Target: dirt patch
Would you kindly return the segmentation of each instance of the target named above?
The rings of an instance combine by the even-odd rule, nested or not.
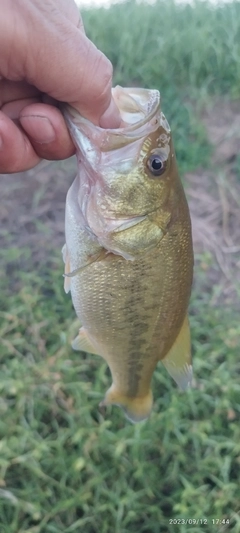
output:
[[[36,268],[39,263],[46,261],[53,249],[60,248],[64,245],[64,217],[66,194],[76,174],[76,166],[75,157],[63,162],[51,162],[43,161],[35,168],[27,172],[1,176],[0,229],[0,248],[16,246],[20,248],[31,247],[31,258],[29,262],[29,269]]]
[[[240,271],[240,181],[239,170],[237,166],[240,154],[240,102],[234,102],[230,103],[223,100],[218,102],[203,115],[203,122],[207,130],[209,140],[213,146],[212,169],[208,170],[202,169],[186,176],[188,186],[187,190],[192,221],[195,253],[205,252],[211,254],[213,260],[208,269],[208,277],[210,284],[218,285],[215,301],[219,304],[223,299],[229,304],[239,305]]]
[[[201,169],[186,176],[188,198],[192,220],[194,245],[196,257],[203,251],[213,259],[206,265],[207,277],[207,286],[218,285],[216,304],[223,299],[229,303],[238,302],[238,292],[240,284],[240,180],[236,172],[236,162],[240,152],[240,107],[239,102],[230,103],[223,100],[217,102],[214,107],[205,112],[203,120],[214,150],[211,170]],[[46,262],[51,256],[53,249],[61,248],[64,242],[64,214],[66,193],[76,173],[75,157],[67,161],[55,163],[43,162],[29,172],[12,175],[1,175],[0,231],[0,243],[1,249],[8,246],[15,246],[19,248],[30,247],[32,256],[24,266],[26,270],[38,267],[39,263]]]

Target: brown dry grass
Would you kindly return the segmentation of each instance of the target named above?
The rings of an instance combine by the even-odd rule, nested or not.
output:
[[[212,170],[200,169],[196,172],[186,176],[188,187],[188,197],[192,221],[194,246],[196,254],[203,252],[209,253],[213,258],[212,268],[208,272],[210,284],[219,284],[218,296],[215,303],[220,302],[224,299],[228,304],[238,304],[239,298],[238,291],[240,280],[240,182],[236,175],[236,159],[240,153],[240,115],[239,102],[228,103],[223,100],[216,103],[214,107],[206,111],[202,118],[208,133],[209,140],[213,146]]]

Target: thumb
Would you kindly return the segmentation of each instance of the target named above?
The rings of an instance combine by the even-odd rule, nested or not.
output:
[[[73,0],[64,1],[48,0],[15,0],[14,6],[6,0],[2,0],[4,5],[3,14],[0,18],[0,47],[3,52],[0,58],[0,74],[7,79],[18,81],[24,80],[55,99],[72,105],[84,116],[96,124],[106,127],[118,127],[120,122],[119,112],[111,97],[112,77],[112,66],[110,62],[85,35],[79,12]]]
[[[53,32],[48,29],[41,43],[37,42],[31,51],[37,57],[37,68],[31,71],[32,60],[27,76],[30,82],[43,92],[62,102],[68,102],[84,116],[94,123],[104,127],[118,127],[120,123],[120,117],[119,112],[111,96],[112,80],[112,65],[103,53],[99,51],[80,29],[65,21],[64,27],[55,27]]]

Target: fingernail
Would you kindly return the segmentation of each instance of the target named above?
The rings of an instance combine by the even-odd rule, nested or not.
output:
[[[115,129],[120,127],[121,119],[119,110],[116,105],[113,99],[112,99],[110,104],[108,108],[104,113],[100,119],[99,123],[100,127],[105,128]]]
[[[56,137],[53,127],[48,118],[40,116],[30,115],[24,115],[26,116],[21,115],[20,120],[22,126],[26,132],[34,141],[42,144],[49,143],[54,141]]]

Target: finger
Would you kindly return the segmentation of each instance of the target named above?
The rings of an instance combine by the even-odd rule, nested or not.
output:
[[[111,99],[110,105],[100,118],[99,123],[100,127],[105,128],[116,128],[121,127],[121,119],[119,119],[119,111],[117,108],[117,120],[116,117],[116,105],[113,99]]]
[[[60,13],[73,24],[82,28],[83,31],[83,24],[80,13],[79,8],[74,0],[51,0],[45,1],[47,0],[42,0],[40,5],[39,0],[31,0],[31,3],[35,5],[38,10],[40,9],[44,13],[46,18],[50,18],[51,14],[56,21]]]
[[[63,117],[59,109],[49,105],[41,103],[37,103],[25,107],[21,112],[19,118],[22,127],[26,133],[39,157],[51,160],[66,159],[75,153],[75,148],[69,134]]]
[[[35,33],[32,37],[31,48],[32,54],[31,61],[26,63],[26,74],[28,81],[36,86],[39,90],[48,94],[58,100],[72,104],[84,116],[98,125],[102,116],[108,109],[111,120],[112,127],[118,127],[120,123],[120,116],[116,105],[111,99],[112,75],[112,65],[103,53],[99,51],[83,32],[63,17],[60,24],[54,23],[54,32],[51,22],[44,20],[43,25],[49,25],[36,44]],[[64,44],[56,60],[56,51],[59,50],[60,43]]]
[[[39,99],[35,98],[23,98],[23,99],[11,101],[3,105],[1,111],[6,115],[13,120],[18,120],[20,114],[22,110],[23,109],[27,106],[31,104],[39,102]]]
[[[0,173],[13,173],[27,170],[35,166],[40,160],[29,140],[27,137],[10,118],[0,111]]]
[[[62,102],[69,102],[84,116],[96,124],[100,124],[101,118],[107,110],[107,123],[114,127],[118,127],[120,123],[120,115],[115,103],[111,102],[112,66],[110,62],[93,44],[79,27],[81,23],[73,2],[60,1],[57,5],[53,2],[40,2],[36,0],[29,2],[16,2],[16,11],[18,18],[12,16],[11,2],[4,0],[3,17],[0,17],[0,49],[5,50],[11,49],[11,54],[0,54],[0,69],[2,77],[9,78],[9,72],[13,81],[24,79],[31,85],[36,86],[40,92],[45,93]],[[16,37],[16,19],[18,32]],[[1,31],[5,26],[7,31]],[[65,13],[70,13],[69,18]]]
[[[0,79],[0,107],[4,105],[5,103],[25,98],[32,98],[40,96],[40,91],[35,87],[25,82],[16,82],[10,81],[6,79]]]

